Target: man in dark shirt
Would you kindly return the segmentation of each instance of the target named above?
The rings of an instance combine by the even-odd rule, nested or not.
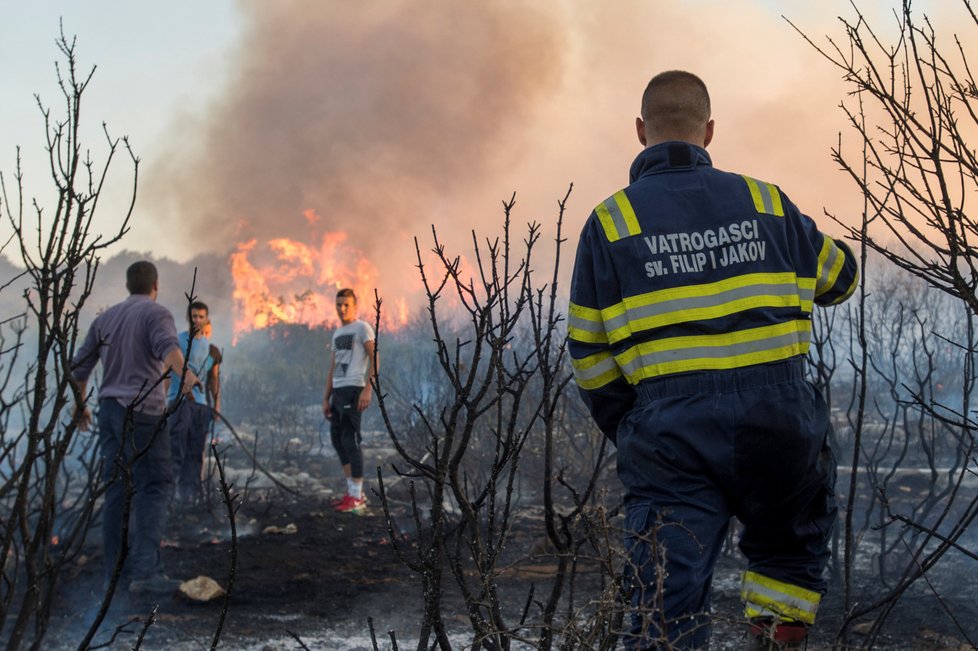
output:
[[[173,317],[167,309],[157,303],[158,273],[152,262],[138,261],[126,270],[126,284],[131,296],[97,316],[73,360],[72,380],[77,390],[75,418],[80,430],[88,431],[93,417],[86,405],[88,380],[97,363],[102,362],[103,375],[98,394],[98,437],[106,488],[103,507],[103,542],[105,575],[107,580],[115,574],[120,554],[123,550],[123,514],[127,484],[132,486],[129,567],[131,592],[171,592],[179,585],[163,574],[159,552],[173,483],[163,378],[168,371],[174,373],[173,381],[180,382],[185,362],[178,341]],[[182,378],[182,392],[187,393],[200,381],[189,368]]]

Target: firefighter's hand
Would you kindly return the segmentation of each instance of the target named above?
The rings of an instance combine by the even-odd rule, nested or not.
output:
[[[322,409],[324,416],[327,420],[331,418],[330,396],[325,396],[322,405]]]
[[[76,405],[73,414],[73,421],[78,429],[81,431],[86,432],[90,430],[92,421],[92,414],[87,406]]]
[[[371,386],[367,384],[360,393],[357,405],[358,411],[362,412],[366,410],[370,403],[372,391]]]

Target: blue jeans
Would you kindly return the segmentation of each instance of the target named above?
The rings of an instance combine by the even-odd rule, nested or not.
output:
[[[203,458],[209,428],[213,413],[209,406],[194,402],[188,398],[183,398],[171,415],[170,444],[173,474],[176,483],[175,492],[184,501],[191,501],[202,495],[201,476]]]
[[[151,415],[130,411],[113,398],[100,401],[98,417],[98,431],[100,450],[103,463],[103,480],[107,486],[102,510],[103,530],[104,569],[106,577],[111,577],[122,545],[123,515],[127,483],[126,474],[130,474],[133,493],[130,505],[128,565],[132,579],[144,579],[161,572],[160,548],[173,486],[168,425],[161,415]]]

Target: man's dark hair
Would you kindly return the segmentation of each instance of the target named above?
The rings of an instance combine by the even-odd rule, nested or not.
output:
[[[654,133],[674,135],[692,133],[702,128],[711,118],[711,109],[709,93],[705,84],[697,75],[676,69],[658,74],[650,80],[642,96],[641,116]]]
[[[209,317],[209,309],[207,305],[201,301],[194,301],[190,303],[187,312],[187,318],[189,323],[191,320],[191,314],[193,310],[203,310]]]
[[[349,288],[343,288],[337,291],[336,297],[337,299],[345,297],[349,297],[352,298],[354,303],[357,304],[357,298],[353,290]]]
[[[151,293],[158,280],[158,273],[154,264],[148,261],[137,261],[128,267],[126,273],[126,286],[131,294],[147,295]]]

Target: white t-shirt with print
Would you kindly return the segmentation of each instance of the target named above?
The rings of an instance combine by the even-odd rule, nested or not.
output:
[[[343,325],[335,330],[332,336],[332,346],[335,363],[333,370],[333,380],[332,384],[333,388],[348,387],[364,387],[367,381],[368,357],[364,347],[365,342],[375,340],[374,329],[366,321],[356,320],[346,325]]]

